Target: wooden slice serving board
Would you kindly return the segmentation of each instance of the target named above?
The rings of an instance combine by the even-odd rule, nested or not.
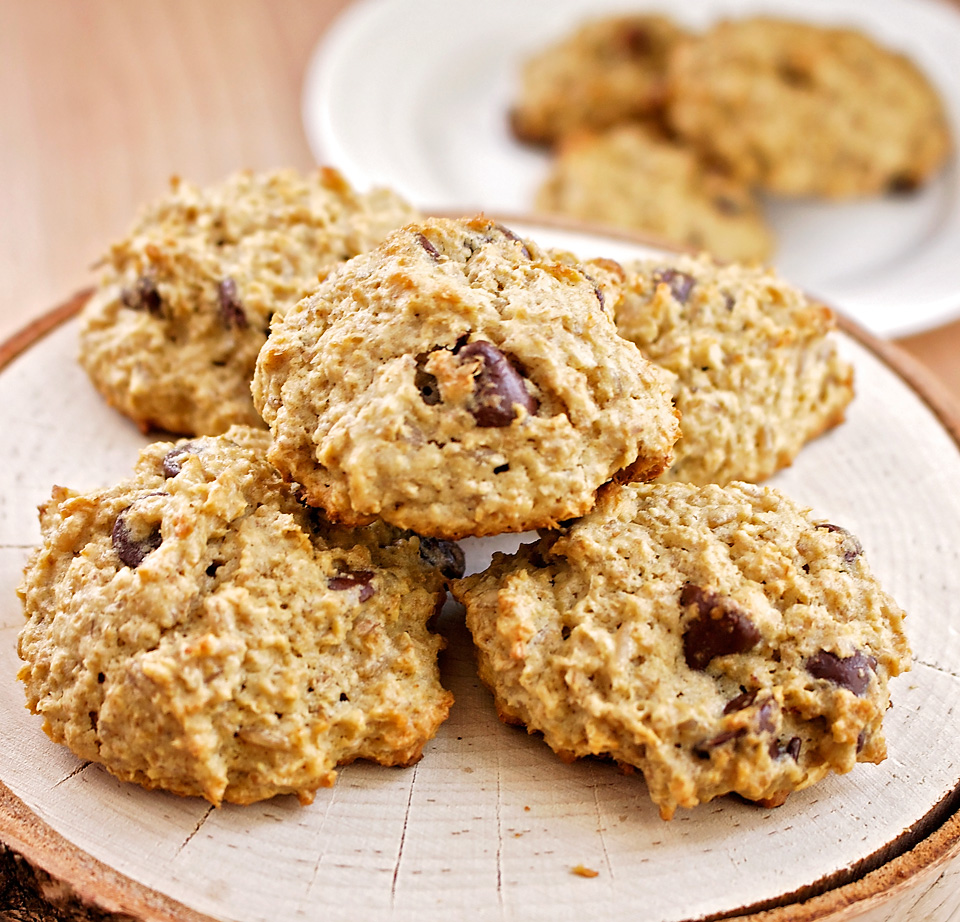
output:
[[[565,766],[538,738],[501,724],[478,679],[460,611],[449,605],[441,627],[450,642],[441,662],[444,681],[457,698],[450,717],[416,766],[399,770],[356,762],[308,808],[289,798],[222,808],[118,782],[98,765],[82,762],[44,737],[39,719],[27,713],[17,673],[16,637],[24,619],[15,592],[28,552],[40,539],[35,510],[56,483],[85,491],[126,477],[146,437],[102,403],[76,362],[76,300],[0,348],[0,410],[6,454],[0,475],[0,841],[67,888],[75,901],[145,920],[219,919],[246,922],[405,920],[636,920],[670,922],[701,919],[944,922],[960,913],[960,735],[957,730],[960,683],[960,428],[938,387],[902,353],[845,323],[840,345],[856,366],[857,395],[844,424],[813,443],[771,483],[859,536],[875,573],[906,610],[915,667],[892,683],[893,707],[886,718],[889,758],[795,795],[781,809],[761,809],[727,797],[661,822],[639,778],[593,760]],[[582,255],[646,255],[644,248],[590,235],[565,237],[546,227],[536,238],[545,244],[570,246]],[[494,546],[516,546],[512,539],[467,540],[468,566],[481,567]]]

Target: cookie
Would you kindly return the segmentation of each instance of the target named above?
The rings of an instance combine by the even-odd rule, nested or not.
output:
[[[773,239],[757,199],[747,186],[705,165],[694,150],[640,125],[628,124],[597,134],[581,134],[567,138],[561,145],[546,178],[536,192],[535,208],[542,213],[563,215],[593,223],[611,225],[651,233],[669,243],[697,250],[706,250],[723,260],[764,260],[771,254]]]
[[[572,132],[601,129],[626,121],[658,118],[663,105],[668,58],[675,44],[687,33],[667,16],[641,13],[592,19],[524,62],[516,99],[510,113],[510,124],[515,135],[523,141],[550,144]]]
[[[739,480],[758,482],[790,464],[808,441],[840,423],[854,394],[852,365],[840,356],[833,332],[836,325],[833,313],[767,268],[719,264],[708,257],[679,256],[668,259],[647,259],[628,264],[623,297],[616,302],[615,322],[621,335],[636,344],[647,358],[673,374],[673,396],[681,417],[681,437],[675,447],[675,462],[661,478],[701,484]]]
[[[588,516],[510,556],[497,555],[489,570],[454,583],[453,593],[465,604],[467,623],[477,646],[480,676],[493,693],[501,718],[539,733],[560,757],[609,756],[624,766],[640,769],[663,818],[730,792],[772,807],[833,772],[846,773],[858,762],[882,762],[887,751],[881,722],[889,703],[888,679],[909,667],[909,649],[902,627],[903,613],[872,576],[857,538],[842,528],[819,520],[777,490],[745,484],[696,486],[679,483],[611,485]]]
[[[939,169],[952,149],[944,108],[934,87],[911,61],[857,31],[761,17],[720,22],[702,36],[685,40],[670,58],[668,119],[673,128],[726,170],[771,192],[791,196],[818,196],[837,199],[916,188]]]
[[[607,291],[616,291],[620,266],[602,261],[580,265],[569,256],[548,252],[484,217],[460,220],[432,219],[396,231],[377,250],[356,258],[276,323],[258,361],[253,387],[255,403],[274,434],[269,456],[287,478],[300,484],[305,498],[336,521],[359,525],[374,516],[425,535],[449,539],[547,527],[590,509],[599,486],[612,479],[651,479],[669,465],[678,426],[665,375],[618,335],[604,305]]]
[[[285,310],[317,287],[320,276],[350,257],[373,247],[391,230],[416,217],[414,209],[388,189],[356,193],[335,170],[323,169],[304,176],[290,169],[263,173],[241,172],[204,189],[174,178],[168,194],[144,208],[127,236],[104,255],[101,283],[82,315],[79,359],[95,386],[111,405],[137,422],[143,430],[158,429],[190,435],[222,433],[233,424],[262,425],[249,393],[256,357],[267,335],[270,317]]]
[[[83,495],[58,486],[41,510],[42,544],[32,555],[19,590],[27,619],[18,646],[29,709],[43,717],[46,733],[81,758],[100,763],[119,779],[209,800],[247,803],[290,792],[309,804],[316,789],[334,783],[336,766],[363,757],[389,766],[413,763],[446,716],[453,699],[440,685],[436,659],[442,641],[426,625],[444,598],[444,585],[444,546],[377,524],[359,531],[330,525],[296,500],[295,492],[263,458],[270,436],[263,430],[235,426],[226,435],[150,445],[141,454],[133,478]]]

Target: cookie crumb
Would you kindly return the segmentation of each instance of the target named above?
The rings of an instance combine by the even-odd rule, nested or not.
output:
[[[586,878],[594,878],[600,875],[598,871],[587,867],[581,864],[579,864],[571,868],[571,873]]]

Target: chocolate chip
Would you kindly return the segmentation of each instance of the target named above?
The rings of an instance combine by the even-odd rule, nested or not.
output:
[[[520,404],[531,416],[537,412],[538,402],[527,390],[522,376],[513,363],[492,343],[480,340],[466,344],[458,353],[462,362],[477,358],[481,361],[474,379],[475,385],[470,411],[480,427],[508,427],[515,417],[515,406]]]
[[[427,253],[434,259],[439,260],[441,256],[441,254],[429,239],[422,233],[418,233],[417,238],[418,242]]]
[[[441,395],[436,377],[425,370],[425,364],[428,358],[428,352],[417,356],[414,383],[418,390],[422,399],[427,405],[434,406],[441,402]]]
[[[789,85],[798,88],[804,88],[812,86],[814,83],[813,75],[808,64],[788,59],[779,62],[777,67],[779,75],[784,82]]]
[[[584,273],[584,277],[592,284],[595,295],[601,308],[605,308],[605,296],[601,287],[593,277],[586,273]]]
[[[778,706],[774,698],[768,698],[759,708],[757,716],[757,724],[760,730],[766,732],[773,732],[776,728],[775,716],[778,710]]]
[[[711,751],[719,746],[736,739],[745,734],[746,730],[742,729],[731,730],[725,731],[710,739],[695,744],[692,748],[694,753],[702,758],[709,758]]]
[[[463,551],[455,542],[428,537],[420,537],[419,556],[430,566],[437,568],[443,576],[452,579],[463,577],[465,570],[465,559]]]
[[[143,311],[155,316],[160,316],[162,312],[162,301],[155,281],[151,276],[141,275],[136,281],[132,288],[124,288],[120,294],[120,299],[124,306],[132,310]]]
[[[743,209],[741,203],[726,196],[717,196],[714,200],[714,204],[718,211],[724,214],[733,216],[741,213]]]
[[[162,538],[159,524],[154,524],[148,531],[135,533],[127,522],[128,514],[134,506],[130,506],[119,514],[115,520],[111,535],[112,544],[121,561],[128,567],[137,568],[150,553],[160,547]]]
[[[177,476],[182,469],[182,460],[185,455],[195,454],[200,450],[198,443],[191,441],[177,446],[170,450],[164,457],[162,464],[162,468],[165,478],[171,478]]]
[[[698,611],[697,616],[688,623],[684,632],[683,646],[685,660],[689,668],[703,670],[714,657],[746,652],[760,640],[760,632],[749,617],[744,613],[729,599],[688,583],[682,590],[679,601],[682,608],[694,605]]]
[[[655,47],[650,32],[646,28],[638,25],[625,29],[619,38],[627,52],[631,57],[645,57],[651,55]]]
[[[339,575],[328,580],[328,588],[337,591],[344,591],[360,586],[359,601],[363,602],[375,595],[375,590],[371,583],[374,573],[370,571],[354,571],[348,570]]]
[[[746,708],[753,704],[757,696],[756,691],[742,693],[727,703],[723,710],[723,714],[729,714]]]
[[[843,554],[843,558],[846,563],[851,563],[863,553],[863,548],[858,538],[847,530],[839,526],[829,523],[819,523],[816,528],[841,535],[841,547]]]
[[[524,257],[528,259],[531,259],[531,254],[524,240],[518,235],[510,229],[500,224],[493,225],[506,237],[511,240],[520,244]]]
[[[785,755],[790,756],[795,762],[799,761],[799,756],[801,748],[801,739],[795,736],[790,739],[785,746],[778,740],[772,741],[769,748],[769,754],[772,759],[777,759],[781,758]]]
[[[903,194],[915,192],[920,187],[921,183],[918,177],[914,175],[904,174],[899,174],[892,177],[887,184],[887,190],[893,194]]]
[[[238,294],[235,281],[228,276],[218,283],[218,292],[220,316],[224,326],[230,329],[245,329],[248,325],[248,321]]]
[[[682,304],[686,303],[697,280],[691,275],[681,271],[667,268],[660,271],[653,277],[656,284],[665,283],[669,286],[672,295],[675,300]]]
[[[842,658],[831,652],[821,651],[805,661],[805,668],[815,678],[824,679],[861,697],[868,689],[870,682],[870,671],[877,669],[877,660],[858,651],[849,657]]]

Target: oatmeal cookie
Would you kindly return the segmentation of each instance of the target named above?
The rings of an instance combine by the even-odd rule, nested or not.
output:
[[[269,457],[288,478],[300,484],[307,502],[322,507],[332,519],[355,525],[375,516],[426,535],[451,539],[547,527],[591,508],[597,488],[611,479],[653,479],[670,463],[678,426],[665,375],[619,335],[603,304],[610,274],[623,274],[616,263],[577,264],[571,257],[548,252],[486,218],[434,219],[396,231],[375,251],[355,259],[275,324],[259,358],[253,388],[256,404],[274,434]]]
[[[114,487],[81,494],[58,486],[41,510],[43,542],[30,559],[19,591],[27,618],[18,646],[29,709],[42,716],[47,734],[82,758],[101,763],[117,778],[211,801],[247,803],[289,792],[308,804],[317,788],[333,784],[337,766],[363,757],[389,766],[413,763],[446,716],[453,697],[440,686],[437,661],[441,640],[426,627],[445,595],[440,567],[457,561],[442,545],[377,524],[358,531],[332,525],[304,506],[264,458],[270,435],[264,430],[237,426],[221,436],[152,444],[142,452],[133,477]]]
[[[454,583],[478,651],[480,676],[493,693],[501,718],[538,732],[563,759],[603,754],[641,771],[663,817],[730,792],[771,806],[833,772],[846,773],[859,761],[882,762],[887,751],[881,723],[889,702],[888,679],[909,667],[909,649],[902,628],[903,612],[872,577],[858,539],[841,527],[818,520],[777,490],[745,484],[696,486],[679,483],[610,485],[591,514],[511,556],[497,555],[489,570]]]
[[[562,142],[547,177],[535,194],[537,211],[649,232],[672,244],[708,251],[724,260],[763,260],[770,255],[773,240],[759,203],[748,186],[709,167],[693,149],[674,142],[656,132],[639,125],[622,125],[603,133],[575,135]]]
[[[668,260],[654,259],[628,264],[623,297],[616,302],[615,320],[620,333],[638,346],[645,356],[672,374],[674,399],[681,416],[681,437],[675,447],[675,463],[661,478],[701,484],[737,480],[758,482],[791,463],[806,442],[841,422],[853,394],[853,366],[840,357],[834,336],[835,318],[832,312],[766,268],[719,264],[708,257],[678,256]]]
[[[730,172],[769,191],[785,195],[842,198],[915,188],[941,167],[951,149],[948,125],[938,92],[910,60],[856,31],[762,17],[720,22],[702,36],[686,39],[670,58],[668,120],[677,132]]]
[[[111,405],[137,422],[143,430],[160,429],[183,434],[219,434],[235,423],[263,426],[250,397],[250,384],[257,355],[267,335],[270,317],[285,310],[319,285],[319,277],[345,260],[378,244],[387,232],[418,216],[413,208],[388,189],[377,189],[362,194],[354,191],[337,171],[324,168],[308,175],[285,169],[261,174],[241,172],[205,189],[174,178],[168,194],[143,209],[126,238],[113,246],[104,258],[101,283],[82,315],[79,359],[96,387]]]
[[[517,98],[510,113],[511,126],[515,135],[523,141],[552,144],[570,132],[602,129],[621,122],[659,117],[664,99],[667,62],[674,45],[687,33],[667,16],[654,14],[631,14],[590,20],[559,41],[528,59],[523,65]]]

